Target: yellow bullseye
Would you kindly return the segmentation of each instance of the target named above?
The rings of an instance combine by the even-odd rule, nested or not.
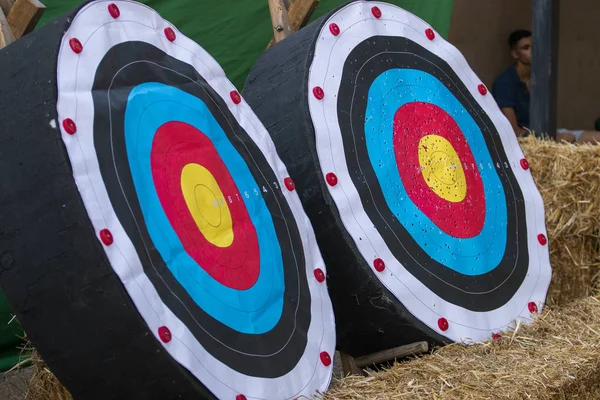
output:
[[[209,243],[221,248],[230,246],[234,239],[231,214],[218,184],[212,174],[205,168],[199,164],[189,163],[183,168],[181,174],[181,189],[187,206],[198,228]]]
[[[448,140],[438,135],[431,134],[421,138],[419,144],[418,157],[423,176],[428,186],[440,197],[450,202],[461,202],[466,197],[466,180],[462,165],[459,157],[452,145]]]

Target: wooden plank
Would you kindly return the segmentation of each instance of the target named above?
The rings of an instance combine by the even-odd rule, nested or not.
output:
[[[4,47],[15,41],[15,38],[2,9],[0,9],[0,48]]]
[[[8,22],[11,27],[15,37],[17,39],[33,31],[35,27],[45,10],[45,6],[38,0],[16,0],[7,17]]]
[[[532,54],[531,77],[530,112],[530,128],[539,136],[549,136],[556,139],[557,117],[557,85],[559,18],[559,0],[532,0],[532,7],[533,16],[532,21]]]
[[[294,0],[291,6],[288,10],[288,14],[291,26],[292,33],[293,32],[297,31],[301,28],[307,23],[311,16],[314,10],[317,6],[321,0]],[[272,38],[267,47],[268,48],[276,43],[275,38]]]
[[[376,353],[370,354],[353,359],[357,367],[362,368],[369,365],[381,363],[410,356],[424,353],[428,351],[428,343],[424,341],[380,351]]]
[[[282,0],[268,0],[270,10],[274,33],[275,42],[279,42],[292,33],[291,28],[290,21],[288,15],[287,10]]]
[[[0,8],[1,10],[4,14],[4,16],[7,16],[9,13],[14,3],[14,0],[0,0]]]
[[[367,376],[366,372],[362,369],[358,368],[353,357],[345,353],[340,351],[340,357],[342,364],[343,376],[354,375],[358,375]]]
[[[285,0],[283,1],[285,6],[288,11],[291,6],[294,0]]]

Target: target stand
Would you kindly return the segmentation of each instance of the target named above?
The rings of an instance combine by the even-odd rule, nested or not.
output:
[[[445,41],[425,22],[395,5],[374,1],[351,1],[265,51],[246,80],[244,96],[271,134],[278,152],[294,180],[305,209],[312,222],[328,271],[329,290],[336,316],[338,349],[356,357],[420,341],[435,345],[452,342],[470,343],[486,340],[522,320],[526,322],[543,306],[551,276],[543,204],[513,131],[493,99],[458,50]]]
[[[0,281],[17,317],[45,362],[76,399],[291,399],[326,391],[331,378],[335,336],[333,312],[327,290],[326,271],[313,231],[293,184],[263,125],[225,75],[218,63],[203,49],[145,5],[130,1],[91,1],[84,4],[0,51],[1,106],[0,125],[0,206]]]

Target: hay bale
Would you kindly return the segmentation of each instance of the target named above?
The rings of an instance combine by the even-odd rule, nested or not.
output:
[[[534,180],[544,200],[546,220],[549,239],[550,259],[553,270],[552,282],[549,289],[547,301],[547,305],[562,304],[573,299],[586,297],[592,294],[593,289],[598,287],[597,280],[600,269],[600,146],[592,145],[574,145],[557,143],[553,141],[528,138],[520,141],[521,146],[530,164]]]
[[[529,325],[520,325],[500,339],[470,346],[455,344],[447,346],[431,354],[416,360],[396,364],[388,369],[365,378],[353,376],[334,382],[331,389],[322,399],[327,400],[371,399],[490,399],[517,399],[528,398],[543,399],[566,398],[600,398],[600,382],[597,378],[600,370],[600,297],[588,297],[571,303],[563,307],[549,307]]]

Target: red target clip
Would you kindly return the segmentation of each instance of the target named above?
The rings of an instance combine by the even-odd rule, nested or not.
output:
[[[332,35],[337,36],[340,34],[340,30],[339,26],[335,23],[331,23],[329,26],[329,29],[332,34]]]
[[[117,18],[120,16],[120,11],[117,5],[113,3],[112,3],[108,6],[108,10],[111,16],[116,19]]]
[[[380,9],[376,6],[373,6],[371,10],[374,17],[378,19],[382,16],[382,13]]]
[[[323,364],[323,365],[328,366],[331,364],[331,359],[330,355],[326,352],[325,351],[320,353],[320,359]]]
[[[172,339],[171,331],[170,331],[168,327],[164,326],[160,326],[162,327],[159,327],[158,332],[160,338],[162,342],[167,343],[171,341]]]
[[[425,30],[426,34],[426,35],[429,40],[434,40],[435,36],[435,35],[434,31],[430,28],[429,28]]]
[[[172,42],[176,39],[176,35],[173,29],[169,27],[168,27],[164,29],[164,32],[167,39]]]
[[[528,304],[528,308],[531,313],[536,313],[538,312],[538,308],[535,302],[529,302]]]
[[[74,52],[78,54],[82,52],[83,48],[83,47],[80,41],[76,38],[73,38],[69,40],[69,44],[71,48]]]
[[[438,326],[440,329],[440,330],[444,331],[448,330],[449,326],[448,321],[444,318],[443,317],[438,319]]]

